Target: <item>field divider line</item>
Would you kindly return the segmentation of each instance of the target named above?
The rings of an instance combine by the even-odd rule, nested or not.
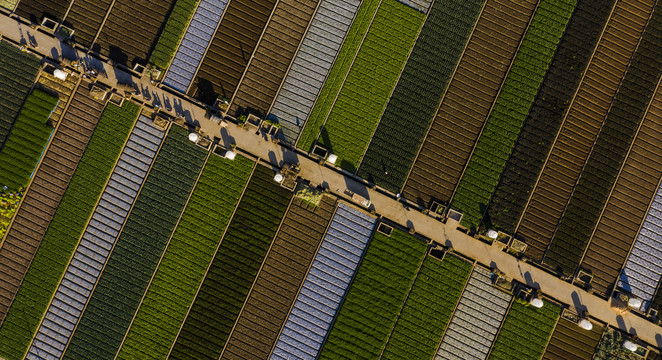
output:
[[[546,353],[552,338],[559,325],[560,322],[563,317],[562,315],[565,308],[565,304],[560,303],[564,305],[562,306],[560,311],[561,311],[558,317],[554,326],[551,331],[546,344],[542,352],[541,357],[544,357],[545,352]]]
[[[162,85],[170,66],[176,55],[187,33],[193,19],[200,5],[203,0],[197,0],[195,7],[192,12],[190,17],[185,26],[180,39],[179,40],[170,60],[166,68],[162,70],[163,75],[161,79],[158,81],[158,85]],[[173,8],[163,24],[164,28],[167,22],[172,14],[172,11],[176,5],[176,1]],[[160,32],[158,36],[160,37],[156,39],[157,44],[163,32]],[[149,66],[149,58],[147,60]],[[151,52],[150,55],[151,58]]]
[[[61,19],[59,19],[58,25],[61,26],[62,26],[70,11],[73,6],[74,1],[70,1],[66,11],[65,12]]]
[[[196,300],[203,283],[207,276],[213,262],[227,232],[231,224],[237,209],[241,203],[246,190],[256,169],[259,165],[260,159],[249,159],[254,161],[253,167],[248,177],[231,215],[229,216],[227,224],[222,234],[210,261],[200,283],[191,303],[188,307],[188,309],[182,321],[178,331],[173,340],[167,355],[165,359],[169,358],[176,342],[187,319],[193,304]]]
[[[172,125],[172,122],[168,127],[159,146],[159,148],[155,155],[143,180],[135,198],[131,206],[114,242],[109,252],[108,256],[90,293],[85,302],[85,305],[68,339],[64,349],[62,351],[62,356],[64,356],[76,331],[81,319],[84,315],[90,299],[92,297],[102,275],[118,241],[123,232],[125,226],[129,218],[138,199],[155,162],[158,157]],[[77,249],[73,251],[75,255]],[[37,329],[42,325],[40,325]]]
[[[403,184],[398,191],[402,193],[417,161],[419,157],[424,144],[434,124],[440,109],[446,97],[449,88],[456,74],[460,64],[464,58],[466,50],[468,46],[473,38],[477,25],[483,15],[487,2],[492,0],[484,0],[482,8],[478,15],[460,55],[450,76],[445,89],[442,94],[431,121],[425,134],[421,141],[415,156],[410,166],[407,175],[403,180]]]
[[[510,301],[499,326],[495,335],[494,339],[492,341],[486,356],[486,359],[489,359],[489,355],[491,354],[494,347],[498,339],[500,332],[502,328],[505,323],[509,313],[512,307],[515,302],[515,297],[513,294],[509,294],[510,296]],[[492,286],[494,285],[489,285]]]
[[[97,31],[86,52],[86,56],[93,56],[92,49],[102,31],[109,16],[114,7],[115,4],[117,0],[112,0],[100,25],[99,26]]]
[[[171,241],[187,208],[191,198],[197,187],[199,181],[212,152],[210,147],[207,153],[204,163],[202,165],[194,184],[184,205],[178,219],[166,244],[155,269],[151,276],[150,280],[143,294],[136,310],[133,315],[128,327],[118,348],[113,359],[117,359],[117,358],[129,332],[144,300],[144,299],[150,288],[153,280],[158,271],[164,256],[166,254]]]

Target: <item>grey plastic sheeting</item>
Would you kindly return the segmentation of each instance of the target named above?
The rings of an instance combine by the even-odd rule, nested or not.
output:
[[[340,204],[336,212],[304,283],[275,345],[271,359],[315,359],[319,352],[343,298],[347,290],[370,238],[375,224],[375,219],[344,204]]]
[[[29,349],[26,359],[60,359],[68,342],[105,264],[133,203],[153,161],[165,134],[164,132],[151,126],[151,119],[141,115],[132,131],[96,208],[53,299]]]
[[[164,80],[165,84],[185,94],[190,85],[198,67],[214,34],[226,7],[228,0],[201,0],[193,16],[189,26],[174,57]]]

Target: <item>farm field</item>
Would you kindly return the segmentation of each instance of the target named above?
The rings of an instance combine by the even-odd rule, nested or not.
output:
[[[193,301],[197,290],[211,261],[249,178],[255,162],[240,155],[232,161],[211,154],[208,160],[184,212],[163,256],[118,354],[116,359],[165,359],[186,316],[187,310]]]
[[[546,350],[542,358],[544,360],[591,360],[602,334],[604,330],[603,326],[593,323],[593,328],[589,331],[583,329],[573,322],[562,317],[558,322],[550,340]]]
[[[58,105],[53,111],[49,119],[53,126],[56,126],[63,114],[68,102],[75,90],[79,80],[79,76],[75,74],[70,74],[64,82],[61,81],[48,72],[42,71],[38,78],[36,87],[43,89],[48,92],[54,93],[58,95],[59,101]]]
[[[77,43],[86,48],[90,48],[100,30],[101,25],[106,15],[111,8],[112,0],[74,0],[70,9],[62,23],[75,31],[74,35]],[[94,50],[98,51],[100,49],[96,48]]]
[[[626,339],[622,333],[611,328],[608,328],[600,339],[598,346],[593,358],[595,360],[611,360],[615,359],[622,360],[640,360],[642,356],[638,356],[627,350],[621,346]]]
[[[136,200],[132,210],[115,245],[68,346],[63,358],[107,358],[115,355],[146,290],[160,258],[184,207],[205,161],[206,152],[187,140],[187,130],[178,126],[172,126]]]
[[[30,22],[40,24],[45,17],[46,17],[57,22],[60,21],[65,14],[72,0],[20,0],[15,10],[15,13]]]
[[[648,2],[630,2],[619,1],[616,6],[595,52],[593,59],[585,72],[584,77],[567,114],[527,206],[514,235],[528,244],[525,255],[535,261],[541,261],[580,174],[623,77],[645,25],[652,11],[652,4]]]
[[[403,70],[386,107],[359,167],[358,175],[395,193],[401,189],[449,82],[486,0],[459,2],[447,0],[434,2]],[[463,14],[459,19],[457,14]]]
[[[501,230],[510,234],[514,232],[553,143],[580,82],[610,16],[615,0],[579,0],[558,47],[526,120],[492,197],[483,220],[486,227]]]
[[[216,253],[168,358],[177,359],[218,359],[226,343],[232,329],[240,313],[242,306],[258,273],[292,197],[292,193],[272,180],[273,174],[272,169],[265,166],[257,166],[254,171],[221,244]]]
[[[0,0],[0,7],[2,7],[10,11],[14,9],[19,0]]]
[[[453,209],[464,214],[460,223],[469,228],[477,228],[480,222],[520,132],[528,113],[537,93],[576,4],[576,0],[556,1],[541,0],[519,49],[497,99],[475,147],[474,151],[461,178],[451,203]]]
[[[432,199],[448,205],[486,119],[526,30],[538,1],[534,0],[523,1],[516,5],[510,1],[498,0],[487,0],[448,88],[405,184],[403,191],[404,197],[426,207]]]
[[[432,256],[427,256],[423,263],[382,354],[381,359],[404,359],[408,358],[427,359],[433,358],[443,333],[447,326],[463,290],[472,268],[472,264],[455,256],[446,254],[442,261]]]
[[[200,0],[177,0],[174,5],[170,13],[158,39],[149,57],[149,63],[154,65],[158,68],[163,70],[167,69],[181,41],[188,24]]]
[[[49,227],[45,234],[32,263],[18,291],[6,317],[0,318],[0,355],[9,358],[21,358],[25,353],[53,294],[65,270],[71,256],[108,178],[136,117],[138,112],[138,106],[127,102],[121,109],[111,104],[105,109],[65,192]]]

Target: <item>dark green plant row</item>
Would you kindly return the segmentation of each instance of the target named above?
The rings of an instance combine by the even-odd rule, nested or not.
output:
[[[485,1],[485,0],[458,1],[450,0],[440,0],[434,2],[397,84],[361,163],[358,174],[362,177],[393,192],[398,192],[402,187],[437,109]]]
[[[452,255],[445,255],[443,262],[430,255],[425,259],[386,346],[381,359],[433,359],[442,335],[448,324],[468,278],[472,268],[471,264]]]
[[[491,360],[530,359],[539,359],[541,358],[560,315],[560,307],[545,300],[543,308],[536,308],[532,306],[515,301],[512,305],[502,326],[496,339],[489,358]]]
[[[173,8],[154,48],[150,56],[149,62],[154,65],[163,70],[167,69],[183,36],[187,26],[195,10],[199,0],[177,0]]]
[[[462,225],[472,229],[478,226],[511,152],[522,126],[551,62],[558,44],[576,4],[576,0],[542,0],[526,33],[499,95],[457,189],[451,204],[452,208],[463,213]]]
[[[106,107],[89,142],[54,216],[4,322],[0,328],[0,355],[9,359],[18,359],[23,357],[57,287],[60,280],[84,230],[91,214],[126,140],[138,114],[140,108],[133,103],[125,102],[121,108],[111,104]]]
[[[615,0],[579,0],[575,11],[568,25],[540,89],[506,165],[483,220],[487,228],[493,228],[513,234],[523,212],[531,192],[539,175],[574,94],[580,83],[582,75],[587,66],[609,16]]]
[[[212,155],[208,160],[196,187],[176,229],[118,355],[117,359],[165,359],[173,343],[191,305],[209,264],[228,224],[251,173],[255,162],[242,156],[237,156],[234,161]]]
[[[351,285],[318,359],[374,359],[378,358],[396,321],[401,308],[427,250],[427,246],[423,241],[395,228],[389,237],[376,232],[368,247],[364,258]]]
[[[214,360],[218,359],[275,235],[293,194],[273,181],[273,171],[265,166],[257,166],[231,221],[227,231],[215,256],[172,350],[170,359],[207,359]]]
[[[173,231],[205,160],[207,153],[202,149],[188,140],[188,131],[178,126],[173,126],[166,138],[120,235],[103,272],[83,314],[63,359],[112,359],[115,355],[145,292],[165,247]]]
[[[547,254],[543,261],[547,264],[566,274],[572,275],[577,268],[620,170],[622,164],[633,141],[662,73],[662,58],[659,53],[662,46],[662,9],[656,7],[643,35],[614,101],[601,129],[592,151],[557,229]]]

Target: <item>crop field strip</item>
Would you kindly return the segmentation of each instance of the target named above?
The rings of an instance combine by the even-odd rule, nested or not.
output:
[[[188,94],[210,104],[214,103],[218,95],[229,99],[233,96],[257,44],[270,17],[277,0],[234,0],[229,2],[219,26],[196,74],[194,82],[188,90]]]
[[[485,359],[496,336],[510,304],[512,296],[492,286],[490,276],[490,271],[476,266],[472,272],[469,280],[442,340],[434,360],[462,358],[470,358]]]
[[[139,109],[137,105],[126,102],[122,108],[111,105],[107,106],[99,121],[44,237],[32,263],[0,328],[0,346],[3,350],[0,355],[9,358],[23,358],[35,332],[64,273],[72,255],[109,177],[134,123]]]
[[[358,267],[375,225],[375,218],[344,204],[340,203],[312,264],[277,340],[270,358],[274,360],[296,358],[313,360],[317,358],[326,337]]]
[[[629,337],[623,334],[622,332],[609,327],[605,331],[600,339],[597,349],[592,360],[637,360],[642,359],[642,357],[634,354],[630,351],[622,347],[622,345]]]
[[[76,74],[69,74],[64,82],[54,77],[53,75],[46,72],[41,72],[37,80],[37,87],[41,87],[47,91],[54,92],[58,94],[60,100],[55,110],[51,113],[50,120],[55,127],[62,116],[67,105],[79,82],[80,77]]]
[[[318,6],[320,0],[279,0],[267,25],[260,41],[232,100],[230,107],[230,113],[241,114],[255,112],[261,116],[266,116],[271,106],[305,33]]]
[[[588,160],[583,170],[543,261],[548,265],[570,275],[574,274],[602,212],[641,124],[659,84],[662,73],[662,60],[657,55],[662,49],[662,10],[657,6],[644,33],[638,48],[601,129]]]
[[[408,176],[403,192],[404,197],[420,204],[428,203],[432,199],[446,203],[450,202],[452,195],[497,95],[530,21],[538,1],[532,0],[523,1],[517,4],[504,0],[487,0],[448,88]]]
[[[191,22],[191,19],[199,4],[200,0],[177,0],[167,16],[167,20],[163,26],[159,36],[149,56],[149,63],[160,69],[167,69],[173,58],[183,37]]]
[[[336,205],[335,197],[323,196],[319,204],[314,206],[296,197],[285,216],[279,232],[248,297],[220,359],[267,359],[276,341],[280,330],[297,295],[297,291],[303,281],[333,215]]]
[[[274,101],[269,116],[274,117],[282,127],[279,135],[282,140],[289,144],[295,143],[321,90],[327,76],[330,72],[345,37],[359,8],[359,0],[320,0],[318,8],[304,37],[297,53]]]
[[[115,0],[113,5],[96,39],[92,49],[96,52],[111,59],[114,63],[132,67],[135,62],[145,65],[150,56],[151,49],[156,43],[161,29],[166,21],[175,0],[147,0],[143,1],[125,0]]]
[[[427,243],[394,227],[389,237],[376,231],[343,302],[321,351],[318,359],[338,359],[342,358],[361,359],[374,359],[379,357],[386,343],[427,252]]]
[[[614,7],[616,0],[579,0],[559,45],[520,134],[506,165],[482,221],[489,228],[498,229],[510,234],[514,233],[516,227],[562,123],[571,101],[580,84],[582,77],[592,57]]]
[[[89,82],[84,82],[78,89],[48,147],[28,189],[16,214],[12,225],[8,230],[0,251],[0,319],[4,319],[11,303],[29,267],[69,182],[100,117],[104,104],[94,99],[89,92]]]
[[[40,24],[44,17],[48,17],[56,22],[60,21],[66,13],[72,0],[20,0],[15,10],[16,14],[32,23]]]
[[[10,11],[13,11],[15,7],[19,0],[0,0],[0,7],[2,7]]]
[[[399,192],[404,183],[449,83],[485,3],[485,0],[475,0],[464,2],[448,0],[437,0],[432,6],[398,82],[391,96],[359,167],[358,175],[393,192]]]
[[[317,141],[331,152],[338,155],[339,166],[347,170],[354,172],[358,166],[398,79],[425,19],[426,15],[396,0],[382,0],[363,42],[335,100]]]
[[[163,83],[183,93],[187,91],[204,56],[222,17],[229,0],[201,0],[183,37],[169,67]]]
[[[382,354],[380,358],[385,360],[413,358],[420,359],[433,359],[442,336],[449,322],[474,265],[453,255],[445,254],[443,260],[428,255],[424,261]]]
[[[489,360],[528,359],[540,359],[546,348],[562,309],[556,304],[546,301],[542,308],[536,308],[527,303],[526,305],[516,301],[512,304],[510,308],[489,355]]]
[[[172,126],[159,152],[121,232],[102,271],[62,359],[81,358],[112,358],[117,352],[133,317],[138,308],[149,283],[198,177],[208,153],[187,139],[188,131],[182,127]],[[81,289],[88,295],[91,288],[83,286],[89,283],[83,278],[75,278],[70,283],[72,290]],[[110,222],[101,219],[102,224]]]
[[[592,330],[588,331],[580,327],[577,323],[561,318],[558,322],[543,356],[542,360],[591,360],[598,344],[598,342],[604,330],[603,326],[594,323]]]
[[[255,165],[254,161],[240,155],[233,161],[212,154],[207,162],[196,187],[163,256],[118,354],[116,359],[165,359],[172,346],[210,263],[228,225]]]
[[[270,167],[259,165],[254,171],[226,233],[197,294],[168,358],[175,359],[215,359],[219,358],[246,299],[272,243],[291,200],[292,193],[273,181],[273,172]]]
[[[91,48],[93,42],[96,38],[103,23],[114,0],[74,0],[63,22],[63,24],[69,27],[75,31],[75,41],[79,44],[86,48]]]
[[[50,305],[42,320],[43,312],[33,315],[37,317],[35,325],[41,322],[27,358],[33,358],[39,354],[47,353],[60,358],[80,318],[95,285],[100,275],[140,188],[146,176],[165,134],[150,125],[150,119],[140,116],[131,132],[105,187],[98,203],[90,201],[86,206],[94,208],[94,212],[88,221],[88,215],[79,215],[78,224],[71,223],[74,219],[55,219],[61,221],[52,226],[68,226],[70,234],[66,238],[55,233],[45,239],[50,241],[42,245],[50,245],[50,242],[61,241],[62,248],[66,253],[57,265],[61,272],[52,275],[51,293],[45,295],[50,303],[39,309],[46,312],[45,306]],[[108,115],[110,120],[121,121],[116,117],[135,118],[137,109],[126,106],[125,113],[115,110],[103,111]],[[83,164],[81,171],[97,171],[94,166],[101,163]],[[92,191],[82,179],[81,191]],[[58,285],[62,276],[64,271],[63,283]],[[116,109],[112,105],[108,105],[108,109]],[[68,201],[75,202],[79,197],[73,199]],[[105,155],[109,152],[100,149]],[[56,293],[51,301],[52,292]],[[92,143],[91,146],[102,146]]]
[[[578,90],[573,100],[534,189],[530,199],[516,230],[516,237],[527,242],[526,256],[536,261],[541,261],[591,149],[609,109],[652,10],[652,2],[643,0],[630,2],[619,1],[615,9]]]

